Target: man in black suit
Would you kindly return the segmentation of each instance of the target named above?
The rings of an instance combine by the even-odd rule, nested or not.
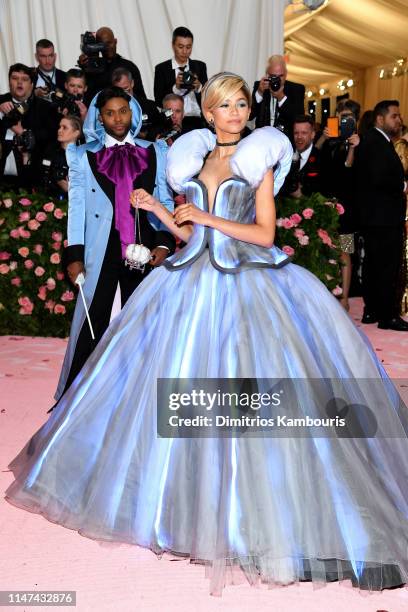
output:
[[[36,44],[36,50],[35,57],[38,63],[36,70],[36,78],[34,86],[34,92],[36,96],[43,97],[47,95],[52,90],[56,89],[64,90],[64,88],[66,77],[66,73],[56,67],[57,54],[55,52],[53,43],[47,39],[41,39]]]
[[[0,161],[0,175],[3,183],[15,188],[22,187],[29,189],[39,181],[42,175],[40,171],[41,163],[45,149],[52,143],[56,141],[59,118],[56,110],[52,105],[33,95],[33,87],[35,76],[33,69],[18,62],[9,68],[9,92],[0,96],[0,146],[2,150],[2,155]],[[16,138],[21,140],[16,143]]]
[[[117,52],[117,41],[112,30],[105,26],[98,29],[95,34],[96,41],[105,45],[105,49],[102,54],[105,62],[104,71],[96,73],[88,70],[87,66],[88,62],[88,57],[82,53],[78,60],[78,64],[86,73],[88,89],[84,102],[88,105],[96,94],[101,90],[111,86],[112,78],[112,74],[116,68],[122,67],[127,69],[131,73],[133,81],[133,94],[139,101],[147,98],[146,97],[139,68],[131,61],[122,57]]]
[[[291,169],[285,181],[282,191],[282,195],[289,195],[297,198],[303,195],[310,196],[312,193],[321,192],[320,157],[320,152],[313,144],[315,136],[315,123],[313,118],[309,115],[298,115],[295,119],[293,131],[293,136],[295,148]]]
[[[374,109],[374,127],[369,129],[360,144],[356,159],[357,183],[357,197],[361,227],[364,240],[364,257],[362,279],[365,308],[362,323],[378,322],[379,329],[390,329],[398,331],[408,331],[408,323],[400,318],[400,305],[397,293],[398,278],[403,259],[404,225],[406,201],[404,192],[405,188],[403,167],[391,141],[393,137],[399,134],[402,123],[397,100],[385,100],[378,103]]]
[[[282,131],[293,141],[293,127],[295,116],[304,114],[304,106],[305,86],[287,80],[287,68],[283,56],[279,55],[273,55],[268,60],[268,64],[266,70],[266,75],[254,83],[252,110],[250,119],[255,118],[257,128],[271,125],[278,128]]]
[[[184,124],[187,129],[205,127],[201,112],[201,90],[207,79],[207,71],[205,62],[190,59],[193,45],[193,33],[185,27],[179,27],[174,30],[172,38],[172,46],[174,53],[174,58],[156,65],[154,80],[154,97],[157,105],[161,106],[163,98],[168,94],[173,93],[184,97]]]

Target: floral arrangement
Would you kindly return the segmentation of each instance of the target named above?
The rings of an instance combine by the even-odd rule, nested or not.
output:
[[[66,230],[67,200],[52,201],[49,197],[40,193],[32,194],[0,193],[0,334],[13,334],[64,337],[68,336],[76,297],[72,287],[65,279],[61,263],[62,252]]]
[[[340,250],[338,236],[339,215],[344,214],[344,208],[340,203],[328,200],[323,195],[316,193],[308,197],[304,196],[300,198],[280,197],[276,198],[277,217],[276,244],[286,253],[293,258],[293,262],[306,268],[320,279],[334,295],[338,296],[342,295],[341,282],[341,275]]]

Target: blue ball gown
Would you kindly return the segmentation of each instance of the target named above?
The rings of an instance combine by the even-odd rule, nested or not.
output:
[[[210,229],[196,225],[190,242],[147,277],[112,323],[89,359],[48,419],[9,466],[16,478],[5,494],[8,501],[91,538],[141,545],[159,554],[167,551],[206,565],[211,576],[211,591],[219,594],[233,569],[244,572],[250,583],[288,584],[304,580],[326,581],[348,579],[361,588],[382,589],[407,582],[408,448],[405,430],[399,419],[398,399],[370,345],[332,295],[314,275],[291,263],[284,252],[239,242]],[[384,397],[373,405],[384,434],[369,438],[315,437],[224,437],[160,438],[157,434],[156,379],[189,377],[202,378],[333,379],[385,381]],[[273,128],[261,128],[241,142],[231,162],[233,176],[221,184],[214,200],[213,214],[247,223],[254,219],[254,192],[267,168],[275,167],[277,189],[285,176],[292,155],[287,139]],[[195,204],[207,211],[208,203],[205,187],[195,176],[215,141],[211,133],[203,129],[180,138],[169,152],[168,179]],[[388,426],[395,432],[387,438]]]

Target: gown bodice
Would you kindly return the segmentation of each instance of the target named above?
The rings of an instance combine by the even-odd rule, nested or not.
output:
[[[163,262],[167,269],[174,271],[189,265],[198,259],[208,246],[210,260],[213,266],[220,271],[228,273],[236,273],[243,269],[256,268],[279,268],[289,262],[290,258],[282,251],[275,246],[267,248],[232,238],[215,229],[199,225],[194,225],[193,233],[187,245]],[[216,191],[212,214],[236,222],[249,224],[254,222],[255,216],[255,190],[246,179],[234,175],[221,182]],[[187,202],[193,203],[203,211],[209,212],[208,192],[204,183],[199,178],[193,178],[185,182],[184,187]]]

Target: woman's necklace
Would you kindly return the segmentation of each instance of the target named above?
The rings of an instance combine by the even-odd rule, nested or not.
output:
[[[233,146],[237,145],[240,141],[240,139],[232,142],[222,143],[217,140],[216,141],[216,145],[220,147],[224,147]]]

